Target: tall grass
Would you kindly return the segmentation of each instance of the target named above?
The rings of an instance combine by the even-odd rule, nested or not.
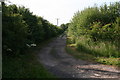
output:
[[[120,52],[118,51],[116,46],[110,42],[106,42],[100,41],[102,42],[98,41],[100,42],[94,42],[91,40],[85,37],[80,37],[79,40],[76,41],[76,47],[79,51],[83,51],[88,53],[91,54],[95,55],[96,56],[112,57],[116,57],[116,58],[120,57],[120,53],[119,55]]]
[[[106,43],[104,42],[95,42],[97,43],[89,41],[88,37],[87,40],[85,37],[81,37],[79,40],[75,40],[77,41],[77,43],[73,43],[72,39],[69,37],[68,36],[67,41],[66,51],[73,56],[78,59],[86,60],[89,61],[93,61],[98,62],[109,65],[120,66],[120,60],[119,55],[120,57],[119,52],[117,49],[116,51],[117,47],[111,43],[107,42]]]

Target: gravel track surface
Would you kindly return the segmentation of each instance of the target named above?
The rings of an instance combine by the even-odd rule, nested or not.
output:
[[[45,68],[50,72],[60,78],[105,78],[103,79],[108,78],[117,78],[115,79],[119,78],[119,80],[120,80],[120,70],[117,69],[117,68],[110,66],[97,63],[92,63],[87,61],[79,60],[81,59],[76,59],[70,55],[66,53],[65,49],[66,43],[66,37],[64,36],[59,36],[47,45],[41,49],[38,55],[38,60],[39,58],[40,63],[42,63]]]

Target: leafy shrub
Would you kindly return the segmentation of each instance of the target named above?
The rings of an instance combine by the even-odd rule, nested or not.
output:
[[[3,2],[2,1],[2,6],[3,12],[2,16],[3,18],[2,17],[3,25],[3,41],[2,39],[3,43],[3,53],[12,53],[16,54],[21,53],[27,48],[29,48],[28,44],[29,45],[33,44],[37,44],[36,45],[40,43],[44,40],[48,39],[52,37],[54,37],[62,33],[63,31],[62,29],[50,23],[46,20],[41,17],[34,15],[33,14],[33,13],[29,11],[30,10],[24,7],[19,7],[21,6],[17,7],[14,3],[14,5],[7,5]]]
[[[108,7],[105,3],[103,6],[97,7],[91,7],[87,8],[80,12],[79,11],[74,15],[68,28],[68,37],[69,35],[72,39],[70,40],[74,40],[77,45],[78,50],[84,51],[88,51],[86,52],[89,53],[101,56],[107,57],[111,57],[111,56],[115,57],[119,57],[120,55],[120,46],[117,44],[119,44],[120,36],[120,18],[119,14],[120,15],[119,11],[120,7],[120,2],[116,2],[112,4],[111,3]]]

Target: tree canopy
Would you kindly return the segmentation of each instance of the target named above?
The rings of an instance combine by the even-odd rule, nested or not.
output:
[[[117,56],[118,58],[118,54],[120,56],[119,52],[115,52],[120,50],[119,48],[120,46],[117,44],[120,44],[118,40],[120,40],[120,2],[116,2],[109,5],[109,6],[105,4],[103,6],[97,7],[96,6],[87,8],[80,12],[79,11],[74,15],[68,28],[68,34],[71,38],[72,37],[73,42],[79,44],[89,45],[90,41],[94,43],[98,43],[102,42],[106,44],[106,42],[107,42],[112,45],[115,45],[116,47],[116,48],[113,52],[109,52],[110,50],[108,52],[104,52],[108,54],[106,56],[110,55],[109,56],[113,55],[111,56]],[[103,53],[99,55],[104,55],[104,53]],[[112,48],[113,50],[112,46],[111,48],[108,49],[111,49]],[[86,40],[87,42],[84,41]],[[91,50],[90,46],[89,47]]]
[[[54,37],[60,34],[61,32],[62,34],[62,29],[52,24],[48,21],[39,16],[33,15],[33,13],[28,10],[30,9],[23,7],[25,6],[20,7],[22,6],[16,6],[15,4],[11,5],[6,5],[3,1],[2,3],[2,7],[3,15],[2,13],[3,29],[2,35],[3,37],[3,53],[12,53],[16,54],[22,52],[32,44],[38,44],[43,41],[52,37]]]

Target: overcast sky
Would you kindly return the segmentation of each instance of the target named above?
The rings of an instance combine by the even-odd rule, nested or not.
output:
[[[54,24],[55,26],[57,23],[56,17],[57,18],[59,18],[59,25],[63,23],[68,23],[76,11],[77,13],[78,9],[80,11],[90,6],[94,6],[94,4],[97,4],[98,6],[103,4],[105,3],[110,4],[108,3],[113,2],[120,1],[120,0],[8,0],[14,4],[21,5],[25,6],[25,7],[30,9],[30,11],[39,16],[41,16],[48,20],[50,22]]]

